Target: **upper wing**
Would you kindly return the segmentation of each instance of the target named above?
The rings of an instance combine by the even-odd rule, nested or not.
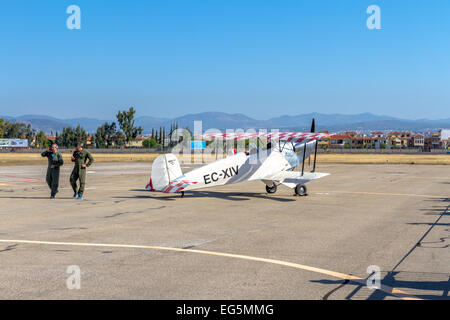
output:
[[[215,139],[232,140],[253,139],[262,138],[270,140],[279,140],[292,142],[296,143],[304,141],[308,142],[321,139],[322,138],[331,135],[330,133],[320,133],[298,132],[257,132],[253,133],[245,132],[240,133],[236,132],[234,133],[212,133],[196,136],[197,139],[210,140]]]
[[[294,171],[282,171],[266,176],[260,180],[267,181],[275,181],[283,184],[291,188],[295,187],[298,184],[303,184],[311,180],[318,179],[329,175],[329,173],[308,172],[304,172],[304,175],[300,172]]]

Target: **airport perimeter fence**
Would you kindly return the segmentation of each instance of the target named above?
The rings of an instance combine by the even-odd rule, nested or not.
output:
[[[450,153],[450,150],[442,149],[434,149],[423,151],[419,149],[318,149],[318,153],[329,154],[446,154]]]

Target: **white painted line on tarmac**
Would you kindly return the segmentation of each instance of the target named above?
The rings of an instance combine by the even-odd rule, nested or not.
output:
[[[360,191],[362,192],[354,191],[341,191],[334,190],[330,191],[327,191],[327,193],[332,193],[349,194],[368,195],[372,195],[393,196],[401,196],[416,197],[437,198],[446,198],[447,196],[426,195],[422,194],[412,194],[392,193],[388,193],[370,192],[366,192]],[[321,191],[323,192],[316,192],[316,194],[324,194],[325,192]]]

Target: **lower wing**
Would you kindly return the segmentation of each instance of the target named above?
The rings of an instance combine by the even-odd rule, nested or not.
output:
[[[329,173],[310,172],[304,173],[293,171],[281,171],[274,174],[269,175],[261,179],[265,183],[268,185],[272,185],[272,182],[276,182],[281,183],[286,186],[290,188],[294,188],[297,184],[304,184],[312,180],[318,179],[329,175]]]

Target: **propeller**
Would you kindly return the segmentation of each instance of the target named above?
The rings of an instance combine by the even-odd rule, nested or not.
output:
[[[315,120],[313,117],[311,127],[311,133],[314,133],[315,131]],[[308,160],[308,164],[309,168],[311,164],[310,161],[311,163],[311,157],[309,157]]]
[[[305,142],[303,155],[302,168],[302,177],[304,173],[304,167],[306,154],[307,142]],[[314,133],[315,131],[315,120],[313,117],[311,127],[311,133]],[[308,164],[310,167],[310,156],[308,159],[309,163]],[[316,152],[317,150],[317,141],[316,143]],[[314,167],[315,169],[315,161],[314,163]],[[314,169],[313,170],[314,173]]]

